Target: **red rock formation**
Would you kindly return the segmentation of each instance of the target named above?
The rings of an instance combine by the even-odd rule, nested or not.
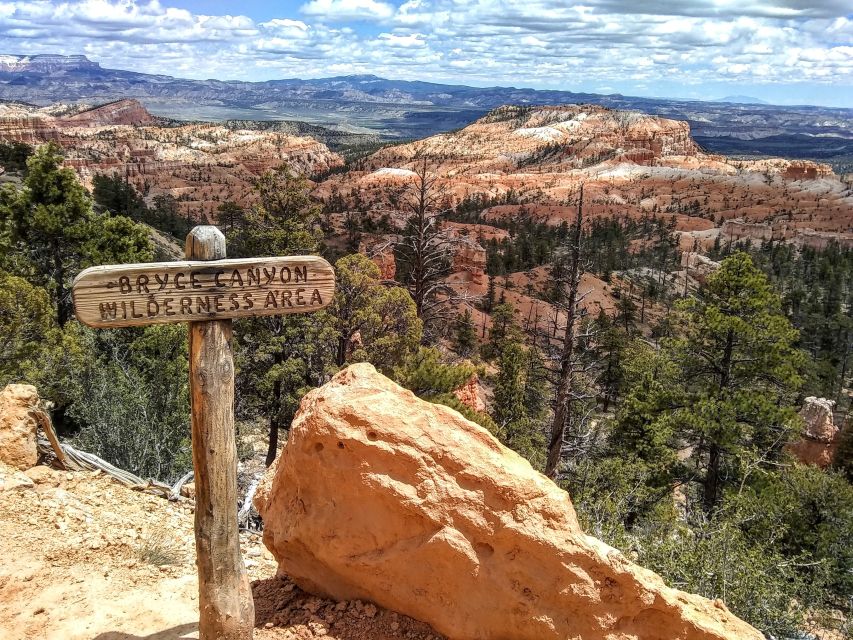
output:
[[[580,183],[585,183],[585,219],[619,217],[676,219],[676,230],[687,232],[712,229],[724,221],[737,220],[725,229],[722,238],[773,238],[808,246],[820,246],[833,237],[853,246],[853,200],[846,185],[824,164],[779,159],[737,160],[702,153],[692,141],[687,123],[584,105],[568,105],[556,107],[506,107],[497,109],[462,130],[437,135],[414,143],[385,148],[366,159],[359,170],[333,176],[317,188],[318,195],[358,191],[360,200],[378,208],[395,209],[393,194],[410,185],[413,165],[425,156],[442,195],[442,207],[476,195],[488,200],[510,197],[511,202],[487,209],[485,219],[532,218],[555,226],[573,220],[575,207],[565,204],[576,196]],[[714,243],[712,234],[691,237],[682,246],[702,249]],[[785,231],[776,229],[784,219]]]
[[[297,173],[312,174],[342,164],[343,160],[324,145],[311,138],[265,131],[235,130],[216,124],[189,124],[177,127],[157,127],[155,119],[135,100],[121,100],[87,110],[37,108],[25,105],[0,105],[0,139],[24,141],[32,145],[54,140],[65,149],[67,164],[75,169],[84,183],[88,185],[95,174],[117,174],[125,178],[150,199],[161,194],[169,194],[178,199],[182,212],[193,219],[214,221],[217,207],[224,201],[231,200],[243,205],[252,204],[254,179],[260,174],[285,163]]]
[[[396,262],[394,254],[393,240],[382,236],[375,236],[363,235],[357,251],[367,256],[379,267],[380,273],[381,280],[394,280],[396,273]]]
[[[832,462],[835,451],[839,443],[839,428],[834,424],[833,411],[835,403],[824,398],[807,397],[799,414],[805,424],[805,430],[802,438],[788,448],[794,456],[803,463],[815,465],[821,468],[827,468]]]
[[[722,603],[668,588],[659,576],[628,561],[620,552],[581,531],[569,495],[532,468],[528,462],[499,443],[489,432],[447,407],[424,401],[377,373],[370,364],[356,364],[337,374],[328,384],[304,396],[285,447],[259,488],[254,502],[264,521],[264,543],[279,563],[279,573],[288,575],[303,589],[340,600],[363,599],[413,617],[456,640],[564,640],[571,637],[592,640],[678,639],[683,640],[762,640],[762,634],[730,613]]]
[[[470,275],[470,281],[477,284],[482,284],[485,278],[486,258],[486,250],[475,238],[472,234],[473,230],[463,225],[457,224],[453,225],[442,225],[452,249],[452,264],[451,268],[454,273],[464,273]]]
[[[470,275],[471,281],[477,284],[482,284],[485,280],[486,254],[485,249],[477,243],[469,240],[459,239],[453,242],[452,270],[456,273],[463,272]]]
[[[478,376],[475,372],[464,384],[453,391],[456,398],[465,405],[471,409],[478,412],[482,412],[486,411],[485,394]]]
[[[804,160],[791,161],[782,174],[784,178],[792,180],[814,180],[820,178],[828,177],[833,175],[833,171],[828,165]]]
[[[58,119],[58,126],[84,126],[88,127],[112,125],[135,125],[139,126],[155,124],[156,120],[138,100],[124,99],[95,107],[70,116]]]

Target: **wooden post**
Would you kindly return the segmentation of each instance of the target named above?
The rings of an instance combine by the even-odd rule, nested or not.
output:
[[[195,529],[199,588],[199,640],[246,640],[252,638],[254,623],[254,606],[247,574],[240,552],[237,513],[236,467],[237,463],[233,408],[234,404],[234,370],[231,344],[232,319],[189,322],[190,384],[192,411],[192,444],[195,479]],[[226,258],[225,236],[214,226],[197,226],[187,235],[185,252],[188,259],[203,260],[217,260]]]
[[[129,327],[181,322],[189,322],[190,381],[193,460],[196,490],[195,529],[199,584],[200,640],[251,640],[255,621],[253,600],[239,545],[236,476],[237,459],[234,426],[234,368],[231,348],[232,318],[314,312],[324,308],[334,299],[335,275],[331,265],[319,256],[296,256],[226,259],[225,237],[215,226],[196,226],[186,238],[186,261],[89,267],[76,276],[73,286],[74,311],[78,321],[95,328]]]

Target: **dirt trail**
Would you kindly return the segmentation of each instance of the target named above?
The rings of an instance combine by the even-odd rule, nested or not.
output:
[[[130,490],[100,474],[59,472],[39,466],[22,474],[0,463],[0,624],[0,637],[4,640],[169,640],[197,638],[197,585],[194,561],[192,501],[172,502]],[[304,593],[287,579],[274,577],[276,564],[256,535],[243,535],[242,548],[255,593],[256,617],[255,639],[305,639],[321,637],[331,640],[441,640],[428,626],[364,602],[331,602]]]

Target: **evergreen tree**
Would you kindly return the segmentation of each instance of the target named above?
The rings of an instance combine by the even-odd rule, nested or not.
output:
[[[518,329],[515,324],[515,309],[510,303],[500,303],[494,307],[491,316],[491,328],[489,334],[489,339],[483,350],[484,356],[488,359],[499,357],[503,349],[504,342],[508,339],[517,339]]]
[[[327,311],[331,317],[338,334],[336,365],[341,366],[352,361],[367,360],[386,373],[402,363],[405,358],[416,350],[422,336],[422,323],[417,317],[413,302],[407,291],[400,287],[386,287],[381,283],[379,267],[371,260],[360,253],[343,257],[336,262],[336,289],[334,301]]]
[[[616,292],[618,295],[616,306],[617,313],[615,318],[615,322],[623,327],[626,335],[630,335],[636,326],[637,318],[637,307],[630,294],[622,290]]]
[[[101,262],[134,262],[151,260],[152,248],[146,232],[124,217],[106,218],[92,213],[91,201],[72,169],[62,166],[61,148],[51,143],[41,147],[27,160],[28,173],[20,190],[8,184],[0,194],[0,226],[8,228],[8,244],[2,250],[4,254],[17,253],[22,255],[30,273],[22,273],[34,283],[44,287],[51,296],[60,326],[64,326],[71,316],[70,284],[73,277],[82,267]]]
[[[676,337],[662,340],[661,358],[648,358],[650,372],[635,376],[619,414],[622,437],[632,432],[632,448],[644,442],[658,443],[676,441],[690,452],[691,477],[700,482],[702,506],[711,515],[719,503],[725,485],[741,481],[754,470],[772,464],[796,430],[797,421],[793,404],[802,381],[804,355],[794,347],[798,334],[781,312],[780,296],[773,292],[766,277],[757,269],[748,255],[740,252],[723,261],[698,298],[677,303]],[[677,368],[672,375],[662,377],[657,362],[662,358]],[[658,447],[647,457],[652,460],[661,453]]]
[[[454,348],[461,356],[466,357],[470,356],[476,348],[477,344],[477,334],[470,311],[467,307],[463,314],[458,314],[454,328]]]
[[[335,330],[328,314],[294,315],[247,318],[235,322],[235,361],[238,387],[244,390],[238,403],[238,411],[246,417],[265,416],[269,419],[269,443],[266,461],[268,465],[275,460],[280,432],[287,428],[305,391],[324,382],[328,377],[336,352]],[[246,212],[246,225],[235,229],[228,236],[229,252],[236,257],[314,253],[319,249],[318,206],[311,200],[307,181],[284,166],[260,177],[254,186],[259,203]]]
[[[28,373],[40,365],[40,359],[43,351],[59,339],[54,309],[47,293],[44,289],[33,285],[24,279],[0,270],[0,388],[11,382],[19,382],[28,378]]]
[[[467,364],[455,365],[442,362],[440,352],[435,348],[421,347],[417,351],[408,356],[404,362],[394,370],[394,379],[402,386],[412,391],[420,397],[433,401],[441,401],[443,396],[452,392],[470,379],[474,372],[474,368]]]
[[[226,234],[233,234],[245,226],[246,224],[245,210],[234,201],[229,200],[220,204],[217,208],[217,223],[220,228]]]
[[[543,429],[543,420],[548,398],[544,390],[544,380],[541,359],[534,349],[528,349],[518,342],[504,342],[499,362],[499,370],[495,380],[494,403],[493,414],[502,439],[507,445],[524,456],[537,468],[541,468],[544,458],[545,435]]]

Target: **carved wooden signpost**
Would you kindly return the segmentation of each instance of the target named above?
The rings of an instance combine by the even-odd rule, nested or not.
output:
[[[244,640],[252,637],[255,609],[245,568],[240,553],[237,515],[236,450],[234,427],[234,372],[231,346],[232,318],[317,311],[329,304],[334,293],[334,271],[324,259],[312,256],[226,260],[225,238],[215,226],[198,226],[186,238],[186,262],[173,262],[93,267],[82,271],[72,285],[76,318],[89,326],[104,328],[136,326],[161,323],[189,322],[190,387],[192,415],[192,443],[196,493],[195,526],[200,608],[199,636],[201,640]]]

